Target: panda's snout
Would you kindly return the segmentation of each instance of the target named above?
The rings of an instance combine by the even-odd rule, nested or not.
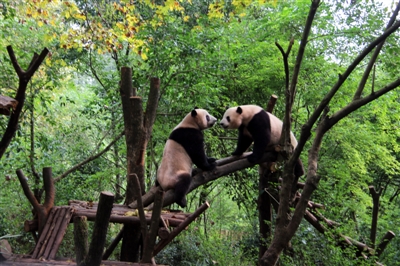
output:
[[[220,122],[220,124],[219,122],[220,126],[224,128],[224,129],[228,128],[228,125],[225,125],[224,122]]]
[[[210,128],[211,127],[214,126],[214,125],[217,121],[217,119],[213,117],[212,117],[208,123]]]

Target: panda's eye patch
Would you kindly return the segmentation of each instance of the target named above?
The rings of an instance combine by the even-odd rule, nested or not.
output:
[[[227,116],[226,119],[229,123],[230,122],[230,118],[231,117]]]
[[[209,115],[206,115],[206,119],[208,123],[210,120],[210,119]]]

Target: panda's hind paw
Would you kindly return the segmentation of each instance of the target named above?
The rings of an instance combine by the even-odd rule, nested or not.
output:
[[[182,197],[182,198],[177,200],[176,202],[180,207],[185,208],[187,206],[187,202],[186,197]]]

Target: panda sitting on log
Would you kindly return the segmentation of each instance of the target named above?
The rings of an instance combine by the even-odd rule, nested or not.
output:
[[[224,129],[238,129],[238,137],[237,148],[231,155],[237,156],[242,155],[254,141],[253,149],[253,153],[247,157],[248,161],[252,163],[259,163],[267,149],[279,144],[282,131],[282,127],[283,123],[280,119],[256,105],[245,105],[241,106],[228,108],[224,114],[220,124]],[[294,172],[295,177],[294,184],[297,184],[298,178],[304,174],[303,164],[299,158],[295,165]],[[297,146],[297,140],[291,131],[291,143],[294,150]]]
[[[174,189],[175,197],[175,201],[180,207],[185,207],[187,203],[186,198],[192,178],[192,167],[193,163],[199,168],[205,171],[213,170],[216,166],[216,159],[207,157],[204,148],[204,139],[202,130],[212,127],[216,123],[217,119],[209,114],[206,110],[195,108],[188,114],[184,118],[174,129],[170,135],[165,145],[161,164],[157,172],[157,182],[165,192],[170,189]]]

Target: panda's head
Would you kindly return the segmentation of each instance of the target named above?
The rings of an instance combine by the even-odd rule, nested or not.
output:
[[[241,125],[245,125],[246,126],[253,117],[253,116],[263,110],[262,109],[262,108],[256,105],[243,105],[241,106],[228,108],[225,112],[221,121],[220,120],[220,125],[225,129],[238,129]]]
[[[243,110],[240,106],[238,107],[234,107],[228,108],[225,112],[221,121],[220,120],[220,125],[225,129],[235,129],[239,128],[242,123],[242,116]]]
[[[202,109],[195,108],[190,112],[178,126],[179,127],[185,127],[196,128],[202,130],[207,129],[211,127],[216,123],[217,119],[208,113],[206,110]]]

